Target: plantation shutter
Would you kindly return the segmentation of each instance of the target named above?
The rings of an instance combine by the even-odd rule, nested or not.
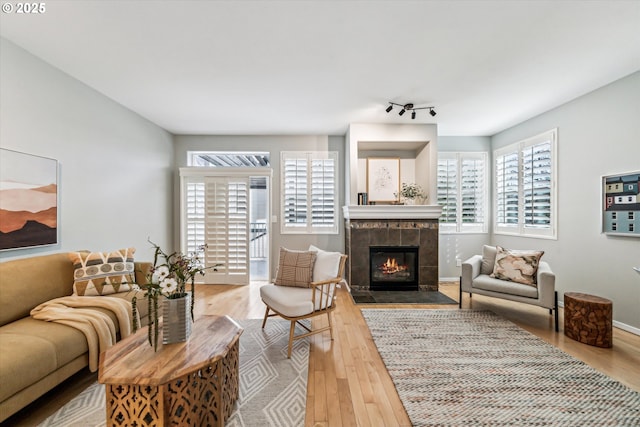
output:
[[[204,182],[185,182],[186,202],[185,210],[186,228],[186,253],[189,254],[196,252],[205,242],[205,186]]]
[[[325,233],[334,234],[338,232],[337,204],[337,152],[282,152],[281,157],[282,172],[281,176],[282,194],[282,214],[281,233]]]
[[[438,158],[437,191],[438,202],[443,208],[443,213],[440,219],[440,227],[443,232],[487,232],[486,208],[487,202],[487,183],[485,177],[487,170],[487,153],[461,152],[455,153],[440,153]]]
[[[207,208],[206,231],[206,238],[208,246],[206,261],[207,265],[213,265],[217,263],[224,263],[216,272],[208,269],[204,279],[214,280],[214,283],[249,284],[249,235],[248,192],[249,180],[245,177],[206,177],[206,204]]]
[[[557,166],[555,156],[557,141],[557,128],[502,148],[495,151],[495,193],[496,221],[494,231],[497,233],[514,234],[536,237],[555,238],[556,234],[555,220],[556,212],[556,200],[555,179]]]
[[[551,176],[551,141],[546,141],[539,143],[535,143],[525,147],[522,152],[523,183],[524,227],[545,228],[549,228],[551,223],[551,191],[552,187]]]
[[[304,228],[307,224],[307,158],[283,158],[283,168],[284,172],[283,177],[283,221],[286,227]]]
[[[335,214],[336,196],[335,163],[334,159],[311,159],[311,198],[312,226],[317,227],[333,226],[336,221]]]
[[[518,151],[513,151],[496,156],[496,193],[497,197],[496,206],[496,222],[497,226],[508,227],[518,226],[519,197],[518,199],[519,188],[518,169]]]
[[[197,276],[196,281],[206,283],[249,284],[249,274],[249,181],[248,177],[225,177],[193,176],[183,178],[183,201],[184,205],[183,226],[185,230],[184,243],[187,254],[204,244],[208,245],[204,257],[205,266],[211,266],[221,263],[217,270],[207,269],[204,276]]]
[[[480,156],[466,155],[461,152],[460,170],[461,180],[460,184],[461,212],[461,231],[484,231],[485,217],[485,203],[486,185],[485,181],[486,165],[486,156]]]
[[[442,208],[442,214],[440,218],[441,228],[452,231],[456,229],[457,219],[457,207],[458,191],[457,174],[457,158],[447,154],[441,153],[438,160],[437,179],[437,202]]]

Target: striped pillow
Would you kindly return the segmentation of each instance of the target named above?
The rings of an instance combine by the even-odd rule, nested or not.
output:
[[[308,251],[296,251],[280,248],[279,262],[274,285],[297,287],[308,288],[313,276],[313,270],[317,255],[316,252]]]
[[[74,277],[73,294],[80,296],[97,296],[129,291],[135,278],[133,254],[136,248],[128,248],[106,253],[98,252],[81,252],[69,253],[69,257],[75,268]]]

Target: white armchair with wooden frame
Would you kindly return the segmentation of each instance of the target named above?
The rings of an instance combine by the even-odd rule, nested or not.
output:
[[[293,341],[302,338],[328,330],[333,340],[331,313],[336,307],[335,296],[336,286],[341,282],[344,271],[347,256],[337,252],[327,252],[311,246],[309,251],[293,251],[281,248],[277,276],[273,284],[266,285],[260,288],[261,299],[267,307],[261,328],[265,328],[268,317],[278,316],[291,322],[288,347],[288,358],[291,357]],[[301,320],[327,314],[328,326],[312,329],[300,322]],[[306,332],[298,335],[294,333],[296,324],[300,325]]]

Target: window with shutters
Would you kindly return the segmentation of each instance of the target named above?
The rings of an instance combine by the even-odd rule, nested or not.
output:
[[[512,234],[531,237],[556,238],[556,170],[557,128],[502,148],[494,152],[495,166],[494,184],[495,188],[495,225],[494,232],[500,234]]]
[[[281,193],[282,197],[281,216],[281,233],[286,234],[338,234],[338,215],[337,170],[338,152],[281,152]]]
[[[487,182],[487,153],[460,152],[453,152],[449,153],[439,153],[438,158],[437,183],[437,203],[443,207],[440,223],[440,231],[444,233],[484,233],[488,232],[487,219],[488,191]]]

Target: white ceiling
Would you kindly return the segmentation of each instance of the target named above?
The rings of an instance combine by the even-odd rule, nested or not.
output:
[[[145,0],[113,1],[47,0],[44,15],[0,14],[0,35],[169,131],[178,134],[344,134],[349,123],[438,123],[439,135],[491,135],[634,72],[640,70],[640,1],[483,1],[405,1],[215,1]],[[389,101],[436,107],[436,118],[421,110],[416,119],[384,111]]]

